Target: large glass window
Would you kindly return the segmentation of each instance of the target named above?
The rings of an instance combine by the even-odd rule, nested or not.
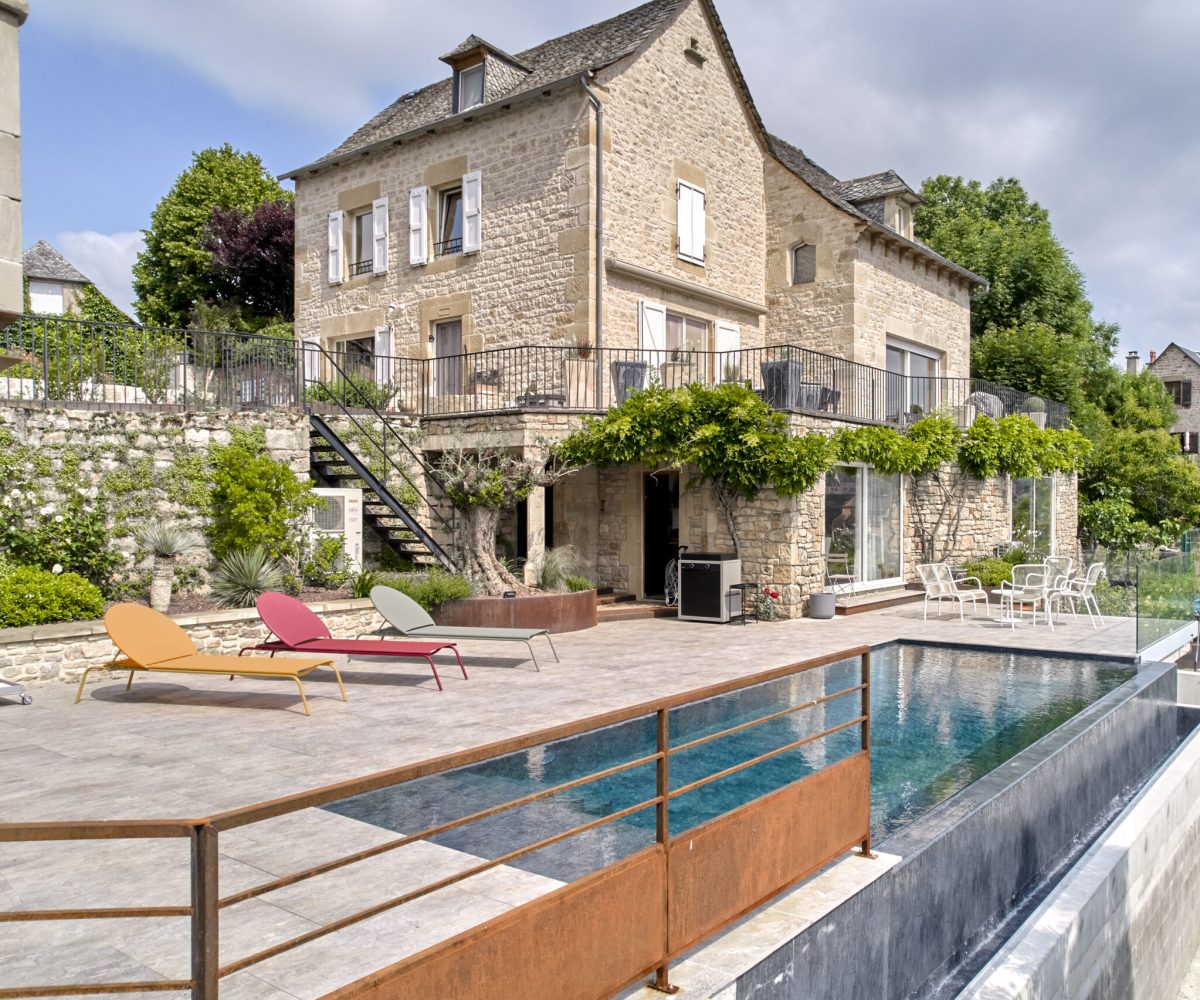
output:
[[[666,345],[673,359],[684,353],[697,352],[704,352],[708,350],[708,322],[697,318],[668,312],[666,318]]]
[[[1011,539],[1027,549],[1040,555],[1052,554],[1054,542],[1054,481],[1052,477],[1032,479],[1016,479],[1011,482]]]
[[[904,423],[936,410],[939,406],[940,356],[932,350],[889,340],[886,349],[886,367],[888,372],[886,390],[887,418],[891,420]]]
[[[902,504],[900,475],[880,475],[869,467],[839,466],[826,475],[825,518],[825,546],[827,583],[836,588],[843,585],[851,587],[878,585],[888,582],[898,582],[902,576]]]

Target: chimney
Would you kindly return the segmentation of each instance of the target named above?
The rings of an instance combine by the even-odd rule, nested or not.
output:
[[[1132,376],[1138,374],[1140,359],[1138,351],[1130,351],[1127,355],[1126,363],[1127,367],[1127,373]],[[1153,358],[1153,354],[1150,356]]]
[[[1152,364],[1155,362],[1157,356],[1155,351],[1151,350],[1149,353],[1149,363]]]

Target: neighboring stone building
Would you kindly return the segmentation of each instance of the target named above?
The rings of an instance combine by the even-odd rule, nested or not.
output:
[[[748,381],[781,409],[807,412],[806,427],[827,432],[848,421],[906,423],[919,413],[945,409],[966,424],[977,412],[1003,413],[999,397],[975,391],[969,380],[969,301],[984,281],[913,239],[911,214],[920,197],[891,170],[842,182],[764,127],[711,0],[655,0],[632,11],[512,55],[473,34],[442,58],[452,75],[397,99],[327,155],[287,174],[296,184],[296,336],[328,353],[310,351],[307,378],[326,379],[358,372],[387,386],[392,407],[424,417],[430,451],[459,439],[517,448],[539,447],[538,433],[560,436],[577,422],[570,414],[602,409],[645,383]],[[679,476],[638,469],[592,470],[556,486],[552,499],[537,492],[512,527],[518,550],[571,542],[600,582],[647,594],[660,593],[663,567],[681,542],[695,549],[729,544],[701,494],[680,489]],[[901,480],[847,466],[803,499],[759,502],[764,524],[748,533],[745,575],[785,586],[790,611],[841,562],[855,587],[889,586],[911,579],[915,550]],[[1012,535],[1007,509],[975,522],[972,546],[983,553]],[[1008,484],[991,485],[999,504],[1008,502]]]
[[[28,14],[27,0],[0,0],[0,327],[18,317],[23,311],[22,275],[20,257],[21,239],[20,109],[18,33]]]
[[[85,288],[93,283],[46,241],[40,240],[24,252],[22,263],[23,273],[27,286],[29,312],[41,315],[55,315],[76,314],[80,312],[81,297]]]
[[[1183,453],[1194,455],[1200,454],[1200,395],[1193,401],[1193,387],[1200,389],[1200,354],[1171,342],[1157,357],[1152,351],[1147,369],[1160,379],[1173,398],[1177,418],[1170,431],[1179,439]],[[1127,363],[1131,372],[1136,374],[1137,354],[1131,354]]]

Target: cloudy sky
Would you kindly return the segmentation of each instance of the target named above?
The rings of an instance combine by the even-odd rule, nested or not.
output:
[[[716,0],[765,122],[841,177],[895,168],[915,187],[932,173],[1018,177],[1042,204],[1085,275],[1099,317],[1121,324],[1123,349],[1160,349],[1173,339],[1200,347],[1200,204],[1194,175],[1200,162],[1200,5],[1191,0],[1009,0],[951,5],[920,0]],[[438,57],[471,31],[512,52],[634,6],[632,0],[460,0],[450,8],[398,0],[341,0],[334,17],[326,0],[37,0],[21,35],[25,245],[47,238],[121,304],[129,301],[129,268],[154,205],[197,149],[226,142],[260,155],[278,173],[320,156],[397,95],[444,76]]]

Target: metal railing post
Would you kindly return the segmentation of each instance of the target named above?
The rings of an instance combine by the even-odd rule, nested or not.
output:
[[[861,695],[861,713],[863,720],[861,727],[861,743],[862,749],[868,756],[868,772],[869,774],[871,740],[870,727],[871,709],[870,650],[861,653],[861,681],[863,685]],[[866,836],[861,844],[861,856],[868,858],[875,858],[871,848],[870,817],[870,810],[868,805],[868,824]]]
[[[666,957],[669,953],[669,932],[671,908],[669,850],[669,749],[670,745],[669,726],[669,708],[659,708],[656,714],[656,740],[658,756],[656,771],[656,794],[658,798],[656,809],[656,842],[662,846],[664,857],[663,933],[663,964],[656,969],[652,987],[657,991],[672,994],[678,991],[678,987],[671,986],[669,982],[669,963]]]
[[[191,972],[193,1000],[214,1000],[218,997],[219,965],[218,901],[219,897],[218,862],[218,831],[207,823],[200,823],[193,828],[191,839],[191,907]]]

